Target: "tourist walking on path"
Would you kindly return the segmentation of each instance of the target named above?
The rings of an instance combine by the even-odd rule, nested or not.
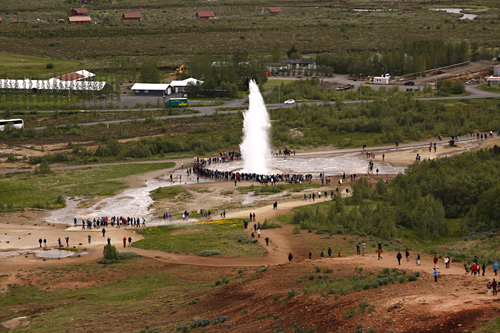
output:
[[[362,255],[364,256],[366,252],[366,243],[363,241],[361,245],[362,247]]]
[[[379,241],[378,245],[378,249],[381,253],[382,251],[382,245],[381,241]]]
[[[309,250],[309,259],[312,259],[312,252],[313,251]]]
[[[488,281],[486,286],[487,288],[488,296],[492,296],[491,295],[492,282],[490,281]]]
[[[341,249],[339,249],[338,254],[339,258],[341,258]]]
[[[126,247],[126,243],[127,239],[125,236],[123,239],[123,247],[125,248]]]
[[[420,266],[420,254],[417,254],[416,262],[416,266]]]
[[[267,237],[265,238],[266,244],[267,247],[269,244],[269,237]]]
[[[332,256],[332,250],[329,246],[328,251],[328,255],[330,259]]]
[[[61,238],[58,238],[58,241],[59,247],[62,247]]]
[[[105,237],[105,233],[106,231],[104,227],[102,230],[102,234],[104,238]]]
[[[381,254],[381,250],[379,248],[378,251],[378,260],[381,260],[382,258]]]
[[[398,265],[401,265],[401,261],[402,257],[401,253],[398,251],[397,258],[398,261]]]
[[[258,238],[260,238],[260,233],[261,235],[260,229],[260,227],[257,231]]]
[[[409,260],[410,254],[408,250],[409,249],[406,249],[405,254],[406,258],[406,262],[409,262],[410,258]]]
[[[436,254],[433,260],[434,262],[434,267],[437,268],[438,268],[438,263],[437,265],[438,261],[438,258]]]
[[[437,282],[438,272],[437,266],[434,270],[433,274],[434,276],[435,282]]]
[[[493,265],[493,269],[496,277],[497,274],[498,266],[499,266],[497,262],[496,261]]]
[[[67,247],[69,247],[69,237],[65,237]]]
[[[45,249],[47,246],[47,240],[45,239],[43,240],[44,246]]]
[[[493,280],[492,285],[493,292],[493,296],[496,296],[497,294],[497,282],[494,278]]]
[[[88,242],[90,245],[91,241],[91,236],[89,233],[88,238]]]
[[[42,246],[42,239],[41,238],[39,239],[40,249]]]
[[[130,235],[128,239],[129,245],[130,248],[131,246],[132,239]]]
[[[293,258],[293,256],[291,252],[290,252],[288,256],[289,263],[291,263],[291,262]]]
[[[482,276],[486,275],[485,274],[486,267],[486,263],[483,263],[482,268]]]
[[[360,242],[356,243],[357,255],[360,255],[361,253],[360,248],[360,244],[358,243]]]

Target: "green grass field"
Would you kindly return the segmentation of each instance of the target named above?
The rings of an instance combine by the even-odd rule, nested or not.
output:
[[[266,252],[260,245],[251,243],[238,242],[238,238],[244,236],[243,227],[243,219],[228,219],[206,222],[202,222],[191,224],[188,226],[163,226],[137,230],[136,232],[145,238],[132,244],[138,248],[159,250],[167,252],[193,254],[198,254],[202,251],[219,250],[224,257],[250,257],[261,256]]]
[[[496,83],[492,83],[489,87],[487,83],[477,86],[476,88],[483,91],[491,93],[500,93],[500,84]]]
[[[61,206],[54,203],[59,195],[70,197],[93,197],[103,195],[112,195],[117,191],[129,187],[126,183],[118,179],[128,176],[171,167],[175,165],[174,163],[154,163],[152,164],[134,164],[98,167],[87,169],[80,169],[65,171],[55,171],[53,174],[45,176],[37,176],[32,174],[4,175],[0,180],[0,203],[11,209],[21,209],[25,207],[34,207],[42,205],[46,208],[57,208]]]
[[[305,183],[301,184],[290,184],[264,185],[254,186],[254,185],[243,187],[239,187],[236,189],[242,193],[246,193],[253,192],[255,196],[260,195],[269,195],[273,194],[280,193],[287,190],[291,192],[300,192],[306,189],[318,188],[322,186],[318,184],[308,184]]]
[[[0,75],[8,73],[17,77],[21,76],[30,77],[38,77],[43,78],[54,77],[62,73],[67,73],[78,70],[83,69],[84,64],[82,62],[54,60],[53,59],[31,56],[6,53],[0,51]],[[54,68],[47,68],[47,64],[52,64]]]

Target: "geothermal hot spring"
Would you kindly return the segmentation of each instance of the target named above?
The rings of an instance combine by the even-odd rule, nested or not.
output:
[[[338,156],[319,157],[322,153],[303,153],[296,156],[273,156],[269,141],[269,132],[271,128],[271,121],[257,84],[251,80],[249,87],[250,92],[249,101],[249,109],[244,113],[243,130],[243,141],[239,147],[244,159],[228,163],[212,164],[209,168],[221,171],[233,171],[264,174],[290,173],[295,174],[312,174],[316,176],[320,173],[324,173],[328,176],[337,176],[344,172],[348,174],[366,174],[368,167],[367,161],[359,157],[359,153],[345,154]],[[86,208],[80,208],[79,203],[83,200],[78,198],[67,199],[67,207],[56,211],[45,220],[55,223],[73,224],[73,220],[76,216],[80,226],[83,219],[106,216],[119,216],[144,217],[149,225],[161,223],[155,217],[164,213],[152,211],[148,208],[153,202],[149,193],[157,188],[181,184],[178,182],[170,183],[170,173],[166,173],[161,177],[149,180],[143,187],[126,190],[112,197],[105,198]],[[404,171],[404,168],[394,167],[386,163],[374,162],[374,170],[379,169],[380,174],[395,174]],[[186,173],[181,170],[173,172],[173,179],[178,179],[182,174],[183,184],[196,184],[196,174],[186,177]],[[213,182],[209,179],[200,178],[200,183]]]

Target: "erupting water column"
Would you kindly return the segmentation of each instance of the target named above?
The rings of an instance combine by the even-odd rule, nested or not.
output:
[[[244,166],[243,171],[248,173],[265,174],[268,172],[268,168],[271,153],[269,141],[269,131],[271,127],[270,119],[264,101],[257,85],[253,79],[249,84],[250,95],[249,96],[249,109],[244,114],[243,130],[244,134],[243,141],[240,147],[244,162]]]

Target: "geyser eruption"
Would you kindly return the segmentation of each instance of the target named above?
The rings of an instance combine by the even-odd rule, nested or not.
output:
[[[271,152],[269,142],[269,132],[271,125],[269,116],[264,101],[257,85],[253,79],[249,83],[250,96],[249,94],[249,109],[244,114],[243,130],[244,134],[243,141],[240,147],[244,162],[243,172],[262,174],[266,174],[268,170],[268,165],[270,161],[270,156]]]

